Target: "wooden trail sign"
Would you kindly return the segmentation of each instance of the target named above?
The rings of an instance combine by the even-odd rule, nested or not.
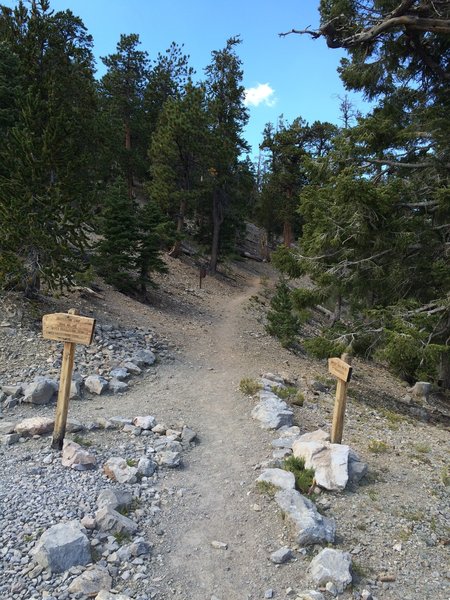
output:
[[[336,443],[340,444],[342,440],[343,430],[348,384],[351,378],[352,372],[352,368],[350,364],[350,357],[344,353],[342,359],[336,358],[330,358],[328,362],[329,372],[337,378],[336,397],[333,415],[331,438],[331,443]]]
[[[67,419],[69,399],[75,353],[76,343],[88,345],[92,342],[95,326],[95,319],[77,315],[75,309],[71,309],[68,313],[59,313],[44,315],[43,320],[43,338],[64,342],[64,346],[58,395],[52,444],[52,448],[62,449],[65,434]]]

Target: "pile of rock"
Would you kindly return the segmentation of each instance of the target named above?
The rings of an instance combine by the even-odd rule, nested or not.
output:
[[[49,600],[90,597],[100,600],[150,600],[157,595],[150,578],[155,566],[161,563],[162,556],[154,551],[152,536],[162,534],[157,527],[164,495],[174,493],[160,484],[166,468],[173,468],[182,464],[182,454],[195,439],[196,433],[186,426],[172,429],[157,421],[154,416],[146,415],[132,418],[115,417],[77,427],[84,434],[75,441],[66,438],[62,453],[50,451],[43,435],[52,429],[53,423],[50,419],[32,418],[13,425],[21,440],[30,440],[3,453],[4,470],[0,487],[5,509],[0,517],[0,555],[7,577],[0,578],[0,597],[13,597],[22,600],[41,596],[44,591]]]
[[[166,341],[159,341],[150,329],[131,329],[125,330],[105,324],[97,324],[93,343],[89,346],[76,345],[75,370],[71,387],[71,398],[81,398],[85,390],[89,393],[98,395],[108,391],[113,394],[124,392],[128,389],[128,381],[131,376],[140,374],[154,364],[156,360],[173,359]],[[4,349],[4,374],[0,376],[0,400],[5,408],[11,408],[21,402],[33,404],[46,404],[55,399],[58,389],[58,382],[61,364],[62,347],[61,343],[43,340],[40,333],[17,329],[14,335],[14,343],[3,338],[9,330],[0,327],[0,355]],[[11,347],[20,348],[20,352],[6,351]]]
[[[329,434],[321,429],[301,435],[300,427],[293,425],[293,412],[277,394],[277,390],[286,388],[286,383],[279,375],[265,374],[260,381],[262,389],[259,393],[259,402],[252,411],[252,417],[260,421],[261,427],[268,429],[276,429],[279,437],[272,441],[273,456],[257,479],[257,485],[271,487],[275,501],[281,511],[291,539],[297,547],[303,547],[335,543],[336,526],[335,519],[321,515],[313,502],[296,490],[294,474],[283,469],[284,460],[291,455],[303,460],[305,468],[314,470],[314,486],[316,490],[343,491],[349,484],[356,485],[367,472],[367,466],[348,445],[331,444]],[[311,562],[308,571],[312,584],[323,587],[333,596],[337,596],[352,582],[350,553],[325,547]],[[289,561],[295,555],[288,547],[284,547],[271,555],[272,562],[279,564]],[[323,594],[312,589],[301,593],[296,600],[324,600]]]

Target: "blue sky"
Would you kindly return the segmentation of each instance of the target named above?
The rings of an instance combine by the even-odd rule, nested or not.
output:
[[[70,8],[74,14],[80,17],[94,39],[94,50],[100,75],[104,69],[99,57],[114,52],[121,33],[138,33],[143,47],[152,58],[169,47],[172,41],[182,44],[199,79],[203,77],[203,69],[211,61],[211,51],[223,48],[228,37],[240,35],[242,43],[237,49],[243,64],[244,76],[243,83],[248,91],[247,97],[250,116],[246,136],[253,149],[253,154],[257,154],[263,128],[267,122],[276,122],[280,114],[290,121],[299,116],[310,122],[318,119],[339,123],[339,97],[346,93],[336,71],[342,52],[328,49],[322,40],[313,40],[308,36],[291,35],[281,39],[277,33],[295,28],[316,27],[319,21],[318,8],[319,0],[228,0],[224,2],[200,0],[51,0],[51,6],[56,10]],[[349,94],[350,98],[363,113],[366,108],[361,97]],[[4,5],[15,6],[13,0],[0,0]]]

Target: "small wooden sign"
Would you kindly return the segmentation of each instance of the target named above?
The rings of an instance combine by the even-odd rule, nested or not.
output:
[[[43,316],[43,338],[64,342],[59,389],[56,411],[52,445],[53,448],[62,450],[66,427],[71,383],[74,364],[76,344],[90,345],[92,341],[95,325],[95,319],[77,315],[75,309],[70,309],[68,313],[56,313]]]
[[[351,380],[352,371],[352,367],[348,364],[342,360],[338,358],[330,358],[328,361],[329,372],[333,375],[347,383]]]
[[[65,313],[56,313],[52,314],[44,315],[43,320],[43,338],[70,343],[89,345],[92,343],[95,325],[95,319],[78,315]]]
[[[352,373],[352,366],[343,360],[345,358],[350,362],[352,358],[348,355],[343,353],[342,358],[331,358],[328,360],[329,372],[333,375],[337,377],[336,396],[335,404],[334,408],[331,435],[331,442],[339,444],[342,442],[347,393],[348,382],[350,381]]]

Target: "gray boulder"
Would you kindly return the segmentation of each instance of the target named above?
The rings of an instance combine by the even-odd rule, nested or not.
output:
[[[138,461],[137,470],[139,474],[145,477],[150,477],[155,471],[157,467],[156,463],[143,455]]]
[[[294,541],[301,546],[324,543],[328,542],[333,543],[335,538],[335,532],[336,528],[334,520],[323,516],[318,512],[314,504],[295,490],[282,490],[276,493],[275,498],[278,505],[285,515],[293,536]]]
[[[175,468],[180,466],[181,462],[181,454],[178,452],[174,452],[169,450],[165,450],[157,453],[156,458],[158,465],[165,467],[171,468]]]
[[[54,380],[48,379],[40,379],[31,383],[25,388],[23,402],[39,405],[47,404],[50,402],[57,391],[59,385]]]
[[[49,569],[52,573],[57,573],[65,571],[76,565],[84,565],[91,562],[91,553],[89,541],[87,537],[82,531],[79,522],[73,521],[71,522],[58,524],[53,526],[43,533],[37,545],[34,555],[36,562],[43,567]]]
[[[265,429],[277,429],[283,426],[291,426],[293,423],[293,411],[289,408],[287,404],[271,392],[263,391],[259,393],[260,401],[254,408],[251,414],[254,419],[260,421],[260,426]]]
[[[104,507],[109,506],[114,509],[126,509],[130,507],[133,500],[133,495],[129,492],[118,489],[107,488],[100,492],[97,498],[97,506],[99,509]]]
[[[266,482],[278,488],[288,490],[295,489],[295,477],[293,473],[282,469],[276,468],[267,469],[262,472],[257,479],[257,482]]]
[[[95,519],[99,529],[104,532],[131,534],[136,532],[138,528],[137,524],[132,520],[126,516],[122,515],[110,506],[106,505],[95,512]]]
[[[88,391],[92,393],[97,395],[101,395],[102,393],[108,389],[108,381],[102,377],[98,375],[91,375],[86,378],[85,382],[85,386]]]
[[[114,594],[108,591],[104,590],[103,590],[99,592],[99,593],[95,598],[95,600],[133,600],[132,598],[126,595],[122,594]]]
[[[110,372],[110,376],[111,378],[116,379],[120,381],[124,381],[130,377],[130,372],[124,367],[119,367],[112,369]]]
[[[114,378],[109,381],[109,385],[108,386],[110,391],[114,394],[122,393],[127,391],[129,388],[129,384],[124,381],[119,380],[119,379]]]
[[[283,564],[291,560],[294,556],[293,552],[286,546],[279,549],[271,554],[270,559],[274,564]]]
[[[142,349],[135,353],[131,358],[131,362],[135,364],[140,368],[147,366],[150,366],[154,364],[156,360],[155,354],[151,351],[146,349]]]
[[[325,585],[330,582],[335,585],[338,593],[341,594],[346,587],[352,582],[351,570],[351,558],[350,553],[328,548],[324,548],[311,562],[309,568],[309,572],[313,581],[318,585]]]
[[[97,565],[86,570],[72,581],[68,589],[70,594],[81,594],[90,597],[97,595],[102,590],[110,590],[112,586],[112,578],[109,573],[107,568]]]
[[[348,461],[348,474],[349,482],[353,484],[358,484],[361,479],[367,474],[368,470],[368,465],[360,459],[357,453],[350,448],[349,452]]]

